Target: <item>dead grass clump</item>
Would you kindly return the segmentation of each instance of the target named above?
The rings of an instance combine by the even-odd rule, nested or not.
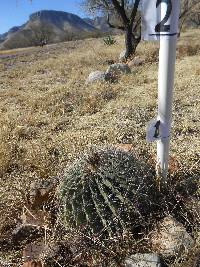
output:
[[[145,56],[145,62],[151,63],[158,62],[159,56],[159,49],[153,49],[149,51],[148,50]]]
[[[200,53],[200,45],[198,44],[190,45],[192,44],[188,44],[186,45],[178,45],[177,50],[177,58],[180,59],[181,59],[188,56],[194,56]]]
[[[173,265],[170,266],[175,267],[199,267],[200,263],[200,241],[199,243],[195,245],[195,247],[191,249],[186,253],[183,255],[181,255],[181,258],[176,259]]]
[[[10,147],[7,142],[6,143],[4,139],[0,139],[1,144],[0,149],[0,163],[1,161],[0,170],[0,177],[4,177],[3,176],[9,169],[10,164],[12,160],[12,155]]]
[[[143,41],[138,47],[136,52],[136,56],[143,59],[145,63],[154,63],[158,61],[159,51],[159,46],[157,42],[149,42]]]
[[[96,84],[92,86],[82,95],[82,99],[80,104],[79,107],[79,111],[81,115],[89,114],[90,115],[94,114],[102,110],[103,107],[110,101],[116,99],[117,95],[117,90],[114,88],[110,86],[112,85],[106,84],[96,83]]]

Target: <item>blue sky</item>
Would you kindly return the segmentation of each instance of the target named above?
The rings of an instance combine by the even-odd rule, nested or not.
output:
[[[50,10],[59,10],[74,13],[80,16],[84,16],[83,12],[80,7],[80,4],[81,0],[32,0],[32,4],[30,0],[0,0],[0,33],[3,33],[7,31],[12,27],[21,25],[27,21],[30,14],[36,11],[47,9]]]

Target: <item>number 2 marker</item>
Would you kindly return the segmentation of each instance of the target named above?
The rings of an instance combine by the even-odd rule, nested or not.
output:
[[[172,4],[171,0],[157,0],[156,7],[157,9],[158,7],[158,6],[162,4],[162,2],[166,3],[167,7],[166,13],[165,16],[162,21],[155,26],[155,32],[160,32],[158,33],[165,32],[170,32],[171,25],[165,25],[165,24],[168,20],[170,17],[172,10]]]
[[[156,136],[158,136],[157,141],[157,167],[158,175],[162,178],[162,182],[166,182],[166,180],[168,169],[170,134],[172,117],[172,106],[173,96],[174,78],[176,54],[176,48],[178,29],[179,14],[180,4],[180,0],[142,0],[142,36],[144,40],[160,40],[159,62],[158,83],[158,111],[157,122],[159,122],[159,128],[150,139],[148,134],[148,141],[154,141]],[[153,129],[151,125],[149,129]]]

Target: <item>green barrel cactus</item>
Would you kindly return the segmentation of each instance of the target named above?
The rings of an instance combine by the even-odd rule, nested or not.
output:
[[[125,231],[129,230],[134,226],[141,225],[151,210],[152,196],[155,190],[151,181],[153,175],[152,171],[145,163],[138,159],[131,153],[115,147],[108,147],[106,148],[94,149],[88,154],[75,161],[65,172],[58,192],[59,196],[60,218],[63,224],[67,227],[74,227],[85,231],[90,234],[96,234],[104,236],[112,236]]]

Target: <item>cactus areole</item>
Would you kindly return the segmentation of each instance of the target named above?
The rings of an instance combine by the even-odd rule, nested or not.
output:
[[[95,149],[90,153],[75,161],[66,171],[59,189],[60,218],[65,227],[77,228],[89,234],[101,236],[113,236],[130,230],[134,227],[141,225],[145,222],[145,218],[151,210],[151,200],[154,190],[151,183],[152,171],[147,167],[145,163],[136,158],[131,152],[128,152],[111,147],[109,148]]]

